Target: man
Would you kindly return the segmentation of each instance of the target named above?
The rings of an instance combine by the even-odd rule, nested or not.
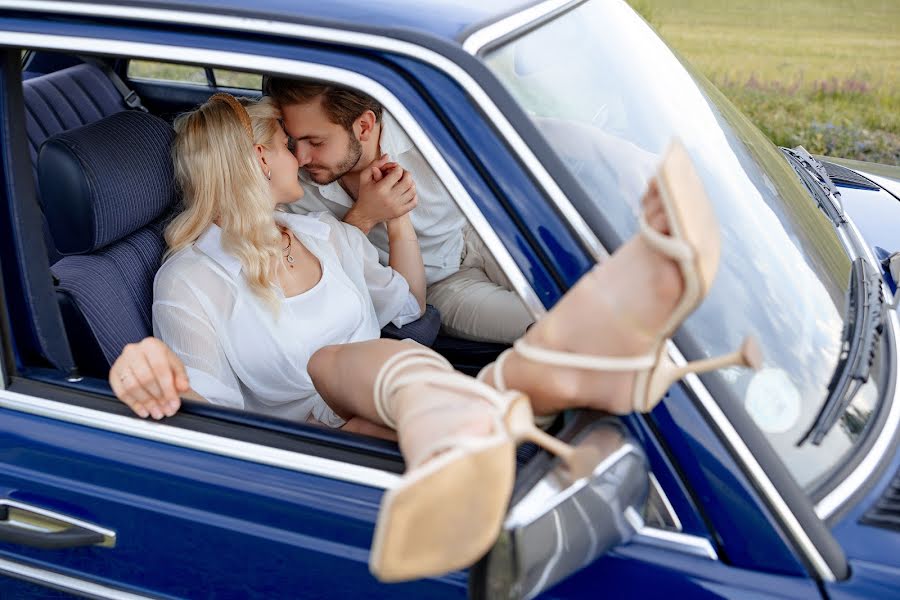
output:
[[[425,299],[441,312],[443,329],[452,335],[472,340],[510,343],[522,335],[534,320],[520,298],[514,293],[502,272],[414,144],[391,116],[373,99],[361,93],[331,85],[268,77],[263,89],[281,107],[286,132],[292,139],[306,193],[302,200],[291,205],[292,210],[310,212],[327,210],[366,233],[385,263],[387,257],[388,239],[384,222],[409,212],[419,241],[428,285]],[[393,160],[403,169],[390,170]]]

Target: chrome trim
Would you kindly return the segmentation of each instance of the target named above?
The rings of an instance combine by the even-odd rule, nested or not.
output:
[[[5,575],[74,594],[83,597],[114,600],[145,600],[151,597],[136,594],[48,570],[35,567],[0,557],[0,574]]]
[[[568,9],[570,5],[580,4],[586,0],[547,0],[537,4],[492,23],[469,34],[462,44],[463,49],[470,54],[476,56],[487,46],[517,31],[534,25],[556,12],[561,12]]]
[[[731,446],[736,458],[743,467],[744,471],[754,480],[764,498],[781,523],[786,533],[809,562],[818,577],[824,581],[835,581],[836,577],[819,551],[757,460],[714,399],[694,372],[684,376],[684,383],[694,394],[709,418],[719,430],[727,443]],[[668,354],[679,367],[686,365],[686,360],[671,340],[668,344]]]
[[[817,515],[823,520],[827,519],[832,515],[865,484],[876,470],[888,451],[892,446],[893,437],[900,426],[900,386],[896,381],[891,400],[892,404],[886,420],[874,444],[854,470],[816,505],[815,510]],[[894,373],[900,373],[900,352],[898,352],[898,340],[900,340],[900,320],[896,310],[888,310],[889,331],[894,355]]]
[[[591,483],[591,476],[586,476],[573,482],[562,490],[555,489],[554,485],[543,481],[539,482],[521,501],[511,508],[503,524],[504,530],[527,527],[546,514],[548,505],[557,506],[576,494]],[[591,473],[603,472],[629,454],[638,452],[632,444],[626,442],[622,447],[613,452],[594,467]]]
[[[191,25],[308,39],[391,52],[420,60],[442,71],[459,84],[486,115],[540,185],[596,261],[609,254],[549,173],[496,105],[469,73],[439,53],[419,45],[382,36],[323,27],[271,21],[253,18],[129,6],[125,7],[77,2],[55,2],[44,0],[0,0],[0,7],[42,12],[52,12]],[[539,315],[546,312],[541,303]]]
[[[109,413],[60,402],[43,399],[3,390],[0,394],[0,407],[39,416],[169,444],[289,470],[367,486],[379,489],[391,489],[399,479],[398,475],[375,469],[299,453],[170,426],[162,423]]]
[[[719,557],[712,545],[706,538],[679,532],[674,532],[646,526],[639,529],[632,541],[636,543],[641,543],[669,550],[677,551],[712,560],[718,561]]]
[[[655,491],[662,502],[671,519],[675,529],[679,532],[683,531],[683,526],[677,514],[664,491],[662,487],[653,473],[648,472],[651,486]]]
[[[96,544],[96,546],[107,547],[114,547],[116,542],[116,534],[113,530],[60,513],[49,510],[29,504],[6,498],[0,498],[0,507],[6,507],[41,516],[53,521],[59,522],[95,532],[103,536],[105,541],[101,544]],[[8,518],[7,521],[16,521],[12,518]]]

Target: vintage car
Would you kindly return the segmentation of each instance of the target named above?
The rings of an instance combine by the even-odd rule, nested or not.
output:
[[[504,597],[900,598],[900,481],[897,318],[890,270],[881,262],[898,248],[900,181],[896,170],[821,162],[802,151],[777,149],[708,82],[679,59],[623,0],[316,2],[210,0],[100,1],[0,0],[0,187],[5,214],[0,221],[0,370],[0,594],[4,598],[88,596],[94,598]],[[159,422],[140,420],[113,397],[105,375],[122,345],[150,334],[150,285],[162,253],[159,222],[172,207],[157,202],[173,185],[156,167],[169,150],[134,126],[137,112],[163,123],[220,91],[259,96],[262,74],[321,80],[360,90],[379,100],[407,133],[538,319],[582,274],[636,231],[635,209],[648,178],[671,139],[680,138],[697,165],[722,227],[722,264],[711,294],[679,330],[668,350],[676,363],[732,350],[747,333],[757,336],[766,357],[761,371],[730,369],[681,380],[652,413],[616,418],[580,410],[561,415],[549,431],[561,439],[593,447],[600,459],[592,476],[571,481],[552,456],[523,445],[509,515],[494,549],[465,572],[400,584],[381,584],[366,565],[379,503],[405,467],[394,443],[213,405],[186,402],[179,414]],[[475,372],[503,347],[440,336],[433,346],[464,371]],[[63,140],[69,161],[53,164],[41,150]]]

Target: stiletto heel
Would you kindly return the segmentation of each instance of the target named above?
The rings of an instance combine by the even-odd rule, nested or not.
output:
[[[690,373],[703,373],[733,366],[746,367],[756,371],[762,366],[762,353],[754,337],[747,336],[738,351],[728,354],[701,360],[692,361],[679,368],[668,356],[664,354],[650,376],[649,389],[646,398],[654,398],[661,397],[675,383]],[[654,406],[646,407],[635,406],[635,410],[642,412],[648,412]]]
[[[511,437],[516,444],[528,441],[536,444],[553,454],[559,457],[568,470],[570,477],[574,480],[590,475],[593,471],[597,464],[597,457],[591,452],[585,452],[555,438],[541,429],[535,424],[535,420],[529,400],[524,394],[513,398],[504,417],[504,421]]]

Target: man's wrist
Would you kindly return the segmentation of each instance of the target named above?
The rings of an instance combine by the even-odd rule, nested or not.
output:
[[[409,215],[406,214],[388,221],[387,220],[386,225],[390,241],[417,241],[417,235]]]
[[[344,216],[343,221],[346,223],[354,226],[361,230],[367,236],[376,223],[351,208]]]

